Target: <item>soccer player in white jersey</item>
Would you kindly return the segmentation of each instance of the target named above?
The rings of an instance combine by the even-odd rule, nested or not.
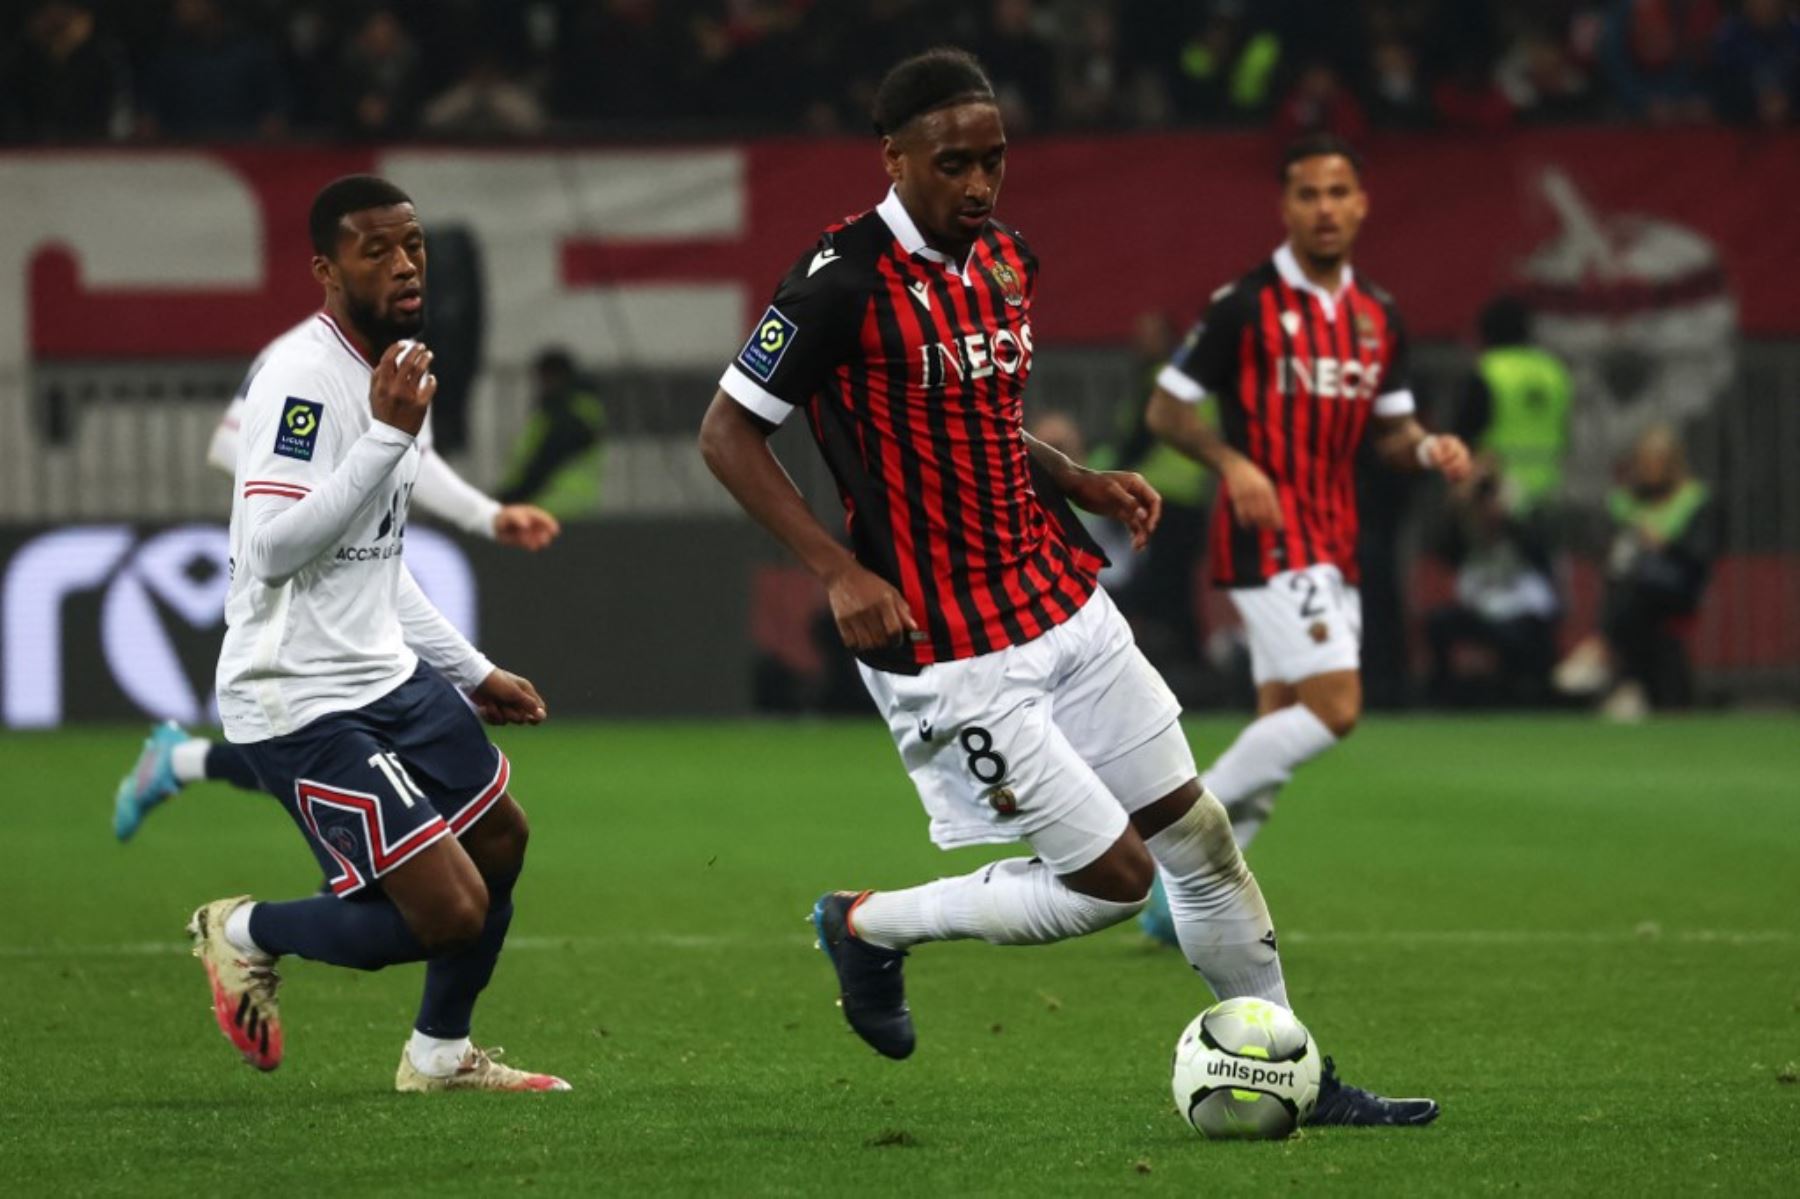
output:
[[[119,841],[129,841],[148,814],[192,782],[219,781],[256,793],[262,790],[243,754],[229,742],[194,736],[172,719],[152,727],[133,765],[114,789],[113,830]],[[433,447],[429,414],[419,437],[421,459],[412,504],[467,534],[532,551],[546,548],[560,533],[560,524],[550,512],[531,504],[502,504],[465,481]],[[206,461],[228,475],[235,474],[245,396],[277,341],[257,355],[210,439]]]
[[[323,188],[311,209],[312,271],[324,290],[323,311],[273,344],[245,395],[231,522],[231,576],[217,682],[222,723],[264,787],[285,805],[325,873],[328,893],[282,903],[223,898],[198,908],[188,927],[208,976],[217,1024],[248,1063],[267,1071],[279,1065],[285,1051],[274,964],[288,954],[360,970],[426,961],[424,996],[395,1078],[398,1090],[566,1090],[567,1082],[503,1065],[469,1040],[472,1012],[495,967],[513,912],[512,896],[528,837],[524,814],[508,793],[508,760],[487,739],[475,711],[491,723],[539,723],[547,712],[529,681],[495,667],[431,606],[404,565],[406,522],[420,467],[419,437],[436,387],[429,349],[411,338],[422,329],[426,258],[423,233],[409,197],[384,179],[350,175]]]

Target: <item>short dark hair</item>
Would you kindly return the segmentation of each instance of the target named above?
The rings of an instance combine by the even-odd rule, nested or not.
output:
[[[1489,301],[1480,312],[1478,319],[1478,331],[1482,345],[1491,347],[1527,344],[1530,340],[1531,311],[1525,301],[1516,295],[1502,294]]]
[[[1349,162],[1360,183],[1363,174],[1364,164],[1361,154],[1345,139],[1335,134],[1320,131],[1306,134],[1291,142],[1284,151],[1278,174],[1278,182],[1286,186],[1290,167],[1297,162],[1316,157],[1341,156]]]
[[[872,116],[876,134],[893,137],[915,118],[941,108],[969,101],[994,101],[995,95],[992,83],[977,59],[967,51],[948,46],[931,49],[902,61],[889,70],[878,87],[873,104]]]
[[[346,215],[367,209],[412,203],[411,198],[402,190],[390,182],[377,176],[358,174],[338,178],[321,189],[313,201],[309,215],[309,229],[312,247],[315,253],[329,257],[334,253],[342,220]]]

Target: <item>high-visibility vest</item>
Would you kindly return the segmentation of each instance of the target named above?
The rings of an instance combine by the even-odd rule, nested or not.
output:
[[[1556,496],[1562,484],[1562,463],[1568,447],[1572,386],[1568,371],[1555,356],[1534,347],[1508,346],[1486,350],[1478,361],[1478,369],[1487,386],[1491,402],[1491,416],[1479,446],[1500,458],[1504,473],[1530,508]]]

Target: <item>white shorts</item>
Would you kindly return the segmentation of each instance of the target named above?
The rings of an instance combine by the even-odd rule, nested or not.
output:
[[[1229,594],[1244,623],[1249,641],[1254,682],[1259,686],[1272,682],[1292,684],[1317,675],[1360,668],[1361,608],[1359,590],[1346,584],[1338,567],[1322,564],[1276,574],[1262,587],[1230,589]]]
[[[1197,777],[1194,760],[1178,722],[1180,703],[1138,649],[1128,626],[1105,591],[1099,588],[1079,613],[1033,641],[989,654],[929,666],[916,676],[860,668],[866,686],[885,719],[930,818],[930,837],[941,848],[1024,840],[1057,873],[1066,874],[1092,863],[1124,833],[1128,816]]]

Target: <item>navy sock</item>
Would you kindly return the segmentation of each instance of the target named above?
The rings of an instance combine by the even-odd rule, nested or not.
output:
[[[481,936],[474,944],[456,954],[432,959],[427,965],[425,983],[415,1028],[428,1036],[444,1039],[464,1038],[469,1034],[475,1002],[491,979],[515,909],[508,889],[508,894],[491,903]]]
[[[290,954],[343,967],[371,971],[397,964],[423,960],[429,955],[407,925],[399,910],[385,895],[373,894],[347,901],[328,895],[290,901],[256,903],[250,914],[250,936],[263,950],[278,956]]]
[[[225,741],[215,741],[210,744],[204,763],[204,771],[206,779],[224,781],[242,789],[258,791],[263,789],[248,759],[237,746]]]

